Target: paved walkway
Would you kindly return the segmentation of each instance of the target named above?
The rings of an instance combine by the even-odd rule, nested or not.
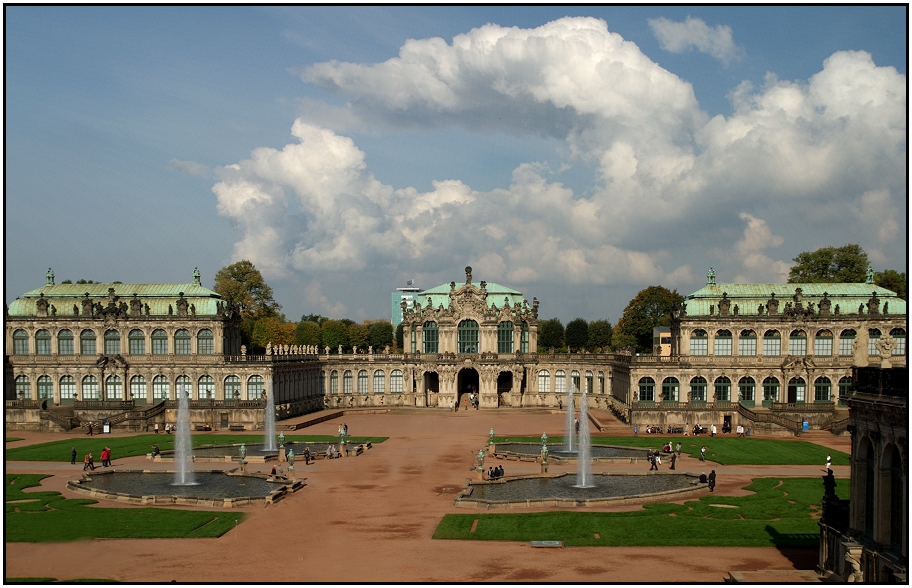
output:
[[[473,512],[453,507],[453,498],[469,476],[474,454],[485,445],[490,427],[499,435],[560,435],[565,424],[562,414],[494,411],[397,411],[385,414],[349,414],[297,431],[304,434],[335,434],[341,421],[349,424],[349,434],[391,437],[358,457],[319,461],[308,467],[295,465],[308,484],[303,490],[271,507],[247,507],[248,520],[218,539],[101,540],[60,544],[6,543],[5,577],[46,576],[62,579],[102,577],[128,582],[471,582],[719,582],[732,571],[812,569],[817,560],[816,550],[783,550],[772,548],[595,548],[533,549],[528,543],[432,540],[432,535],[443,514]],[[720,466],[684,456],[676,469],[696,473],[714,467],[719,477],[717,494],[744,495],[742,487],[758,476],[821,476],[822,466]],[[42,472],[54,474],[41,485],[75,498],[65,487],[66,481],[81,476],[81,466],[67,463],[6,462],[7,472]],[[155,464],[142,457],[116,459],[115,468],[170,469],[170,464]],[[68,438],[72,435],[8,431],[7,436],[27,437],[22,443]],[[538,464],[505,461],[506,475],[538,472]],[[641,471],[648,467],[644,464],[593,466],[593,471]],[[848,438],[833,437],[834,447],[848,452]],[[575,471],[575,466],[550,466],[550,472]],[[848,476],[848,466],[834,467],[836,477]],[[199,462],[197,469],[214,469],[221,464]],[[636,506],[588,509],[595,511],[636,509]],[[271,464],[251,467],[253,471],[271,469]],[[102,501],[97,507],[123,506]]]

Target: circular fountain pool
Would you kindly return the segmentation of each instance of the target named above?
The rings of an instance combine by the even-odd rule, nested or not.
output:
[[[230,445],[220,445],[202,446],[193,448],[193,461],[240,461],[240,443]],[[322,442],[285,442],[285,451],[294,450],[295,455],[303,459],[302,455],[305,447],[309,448],[313,458],[324,455],[329,445],[334,445],[338,447],[338,443]],[[273,460],[278,457],[279,449],[266,449],[265,443],[245,444],[247,462],[260,462]],[[162,451],[160,461],[170,461],[173,457],[173,451]]]
[[[646,450],[641,448],[633,448],[598,445],[591,445],[590,450],[590,455],[593,462],[632,462],[646,458]],[[530,458],[537,459],[541,452],[541,444],[531,443],[497,443],[494,451],[498,455],[516,455],[522,458]],[[576,460],[578,455],[576,451],[568,452],[562,449],[563,445],[548,445],[548,458],[557,460],[561,462],[572,462]]]
[[[522,476],[514,479],[483,482],[470,482],[457,497],[454,504],[463,507],[491,509],[496,508],[517,508],[551,506],[595,506],[625,502],[640,502],[704,488],[706,484],[699,484],[696,477],[688,474],[644,474],[620,475],[596,474],[592,476],[593,488],[577,488],[577,474],[562,474],[554,476]]]

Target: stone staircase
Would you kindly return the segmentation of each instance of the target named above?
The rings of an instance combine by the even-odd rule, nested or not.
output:
[[[615,415],[608,411],[596,409],[589,409],[589,419],[593,427],[593,433],[597,433],[601,435],[616,436],[633,436],[633,430],[632,426],[622,422]]]

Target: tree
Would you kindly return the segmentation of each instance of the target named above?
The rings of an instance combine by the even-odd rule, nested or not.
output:
[[[323,316],[318,314],[309,314],[307,315],[303,315],[300,320],[303,322],[307,321],[310,322],[314,322],[320,325],[327,320],[329,320],[328,317]]]
[[[625,309],[623,315],[615,327],[612,340],[615,349],[634,346],[637,352],[646,353],[652,353],[652,331],[655,326],[671,326],[671,310],[674,304],[684,302],[684,297],[675,290],[671,291],[661,286],[650,286],[640,292],[630,302]]]
[[[295,324],[281,320],[279,317],[264,317],[257,320],[253,326],[251,336],[251,343],[254,348],[265,348],[268,343],[274,345],[290,345],[294,343]]]
[[[348,336],[348,327],[342,320],[328,320],[323,323],[321,329],[322,345],[327,346],[335,350],[341,345],[343,349],[350,347]]]
[[[788,283],[857,283],[866,281],[866,271],[869,265],[867,253],[858,244],[848,244],[840,248],[824,247],[812,252],[803,252],[793,259],[796,265],[791,268],[788,279]]]
[[[907,288],[906,272],[900,273],[894,270],[883,270],[885,271],[875,273],[874,282],[877,285],[892,291],[896,293],[900,299],[906,300]]]
[[[392,346],[395,336],[394,330],[391,323],[384,320],[369,323],[369,345],[373,347],[375,351],[383,350],[387,345]]]
[[[398,350],[403,349],[404,341],[404,323],[400,323],[396,328],[395,335],[395,349]]]
[[[313,321],[307,321],[303,320],[297,324],[295,331],[295,344],[300,345],[310,345],[318,347],[322,347],[321,328],[317,322]]]
[[[242,317],[258,319],[265,317],[278,317],[281,306],[274,300],[272,288],[267,285],[261,274],[250,261],[243,260],[220,269],[215,276],[214,291],[221,295],[223,299],[239,306]]]
[[[367,347],[369,339],[369,330],[367,324],[361,324],[353,323],[347,327],[347,333],[349,341],[349,345],[353,347],[357,347],[363,350]]]
[[[597,320],[589,323],[587,349],[605,351],[611,348],[612,344],[612,334],[613,328],[610,322],[606,320]]]
[[[539,348],[550,349],[550,348],[559,349],[563,348],[564,344],[564,327],[560,320],[556,317],[554,318],[540,321],[538,327],[538,344]]]
[[[582,318],[576,318],[568,323],[565,330],[565,340],[569,351],[578,351],[587,346],[589,337],[588,330],[588,324],[586,320]]]

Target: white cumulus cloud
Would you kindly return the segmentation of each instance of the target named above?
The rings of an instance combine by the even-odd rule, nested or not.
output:
[[[741,58],[743,50],[734,43],[731,26],[719,25],[711,28],[704,20],[697,18],[689,17],[683,22],[676,22],[666,18],[648,19],[649,24],[655,36],[664,50],[674,53],[682,53],[687,51],[696,50],[711,56],[725,64]]]

